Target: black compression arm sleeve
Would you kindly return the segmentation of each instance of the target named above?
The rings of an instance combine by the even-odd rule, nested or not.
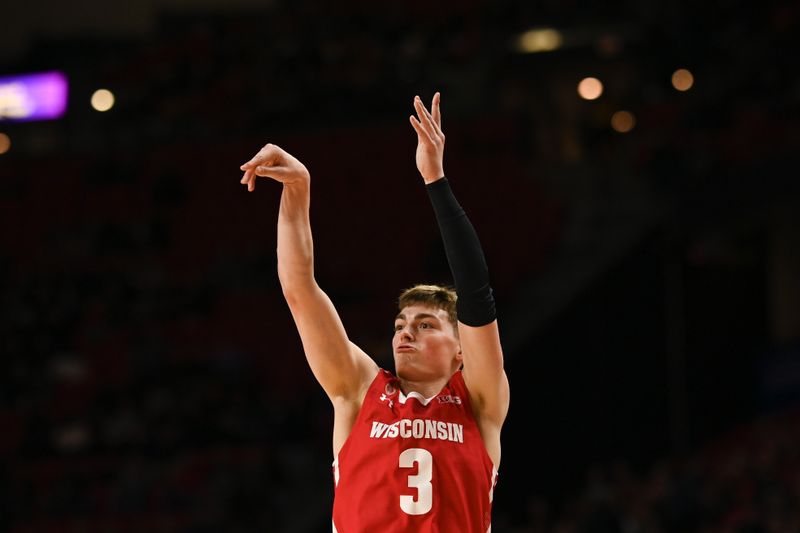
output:
[[[439,226],[448,261],[454,280],[457,297],[457,319],[464,324],[475,327],[487,325],[496,319],[495,303],[489,281],[488,267],[477,235],[465,212],[456,199],[446,178],[442,178],[426,186]]]

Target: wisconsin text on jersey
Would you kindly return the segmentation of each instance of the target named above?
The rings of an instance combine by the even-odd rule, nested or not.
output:
[[[370,433],[370,438],[405,438],[443,440],[454,442],[463,443],[463,425],[455,423],[425,419],[409,419],[405,418],[389,424],[373,421]]]

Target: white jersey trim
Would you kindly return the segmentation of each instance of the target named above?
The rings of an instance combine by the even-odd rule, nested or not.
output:
[[[332,464],[332,466],[334,470],[334,476],[335,486],[338,486],[339,478],[340,477],[339,468],[338,455],[337,455]]]
[[[399,391],[399,397],[398,399],[400,404],[405,404],[408,398],[414,398],[418,400],[422,405],[426,406],[435,398],[440,394],[437,394],[427,399],[423,397],[420,393],[413,391],[406,395],[401,391]]]
[[[494,488],[496,484],[498,473],[497,468],[492,463],[492,469],[491,488],[489,492],[489,500],[492,504],[493,498]],[[486,532],[487,533],[491,533],[491,522]]]

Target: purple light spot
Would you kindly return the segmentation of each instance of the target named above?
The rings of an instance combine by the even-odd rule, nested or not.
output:
[[[15,76],[0,77],[0,121],[26,121],[55,119],[63,116],[66,110],[68,91],[68,82],[63,73],[57,71]]]

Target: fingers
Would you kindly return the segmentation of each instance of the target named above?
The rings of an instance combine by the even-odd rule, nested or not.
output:
[[[426,141],[432,143],[433,141],[430,135],[423,127],[417,119],[413,115],[409,117],[412,126],[418,134],[420,141]]]
[[[284,151],[276,145],[266,143],[252,159],[240,166],[241,171],[254,168],[259,165],[270,164],[280,161]]]
[[[428,129],[428,127],[433,127],[433,118],[429,112],[428,114],[428,110],[422,102],[422,99],[418,96],[414,96],[414,108],[417,112],[417,115],[421,124],[422,124],[425,129]]]
[[[410,117],[411,123],[418,135],[418,142],[425,143],[434,146],[443,146],[445,140],[445,136],[440,127],[441,116],[439,107],[440,97],[440,93],[437,92],[434,96],[432,102],[432,109],[435,114],[435,116],[428,112],[418,95],[414,99],[414,106],[418,117]]]
[[[438,127],[441,131],[441,117],[440,106],[441,94],[438,92],[436,92],[432,100],[431,112],[434,122]]]
[[[433,138],[439,138],[443,139],[444,135],[439,126],[434,118],[424,105],[418,95],[414,100],[414,105],[419,117],[419,120],[423,127],[429,134]],[[436,94],[434,97],[434,102],[436,102]]]
[[[259,165],[253,169],[255,175],[263,177],[270,177],[283,175],[286,171],[285,167],[279,166]]]
[[[275,164],[281,162],[282,153],[282,149],[276,145],[271,144],[267,144],[261,148],[257,154],[247,162],[240,166],[240,169],[245,171],[240,183],[247,186],[248,193],[254,191],[257,176],[274,177],[273,175],[268,175],[266,170],[269,165]]]
[[[432,121],[432,118],[425,107],[418,95],[417,95],[414,100],[414,106],[417,113],[419,123],[421,124],[422,129],[426,131],[429,137],[434,137],[436,134],[435,128]]]
[[[240,181],[241,185],[246,185],[249,191],[253,191],[258,177],[267,177],[286,185],[301,182],[308,182],[310,175],[306,167],[294,157],[276,145],[267,144],[249,161],[239,166],[244,173]]]
[[[268,177],[277,181],[282,182],[284,181],[288,170],[284,167],[277,167],[262,165],[260,165],[253,168],[248,168],[240,181],[240,183],[247,186],[248,193],[254,191],[257,177]]]
[[[256,176],[253,169],[247,169],[244,174],[240,181],[241,184],[246,185],[250,193],[255,187],[255,180]]]
[[[252,179],[254,181],[253,177],[254,178],[252,170],[248,169],[249,170],[246,170],[243,176],[240,181],[240,184],[246,185],[248,186],[248,190],[250,190],[250,183]]]
[[[267,177],[285,184],[290,177],[291,169],[285,166],[275,166],[259,165],[254,170],[253,182],[257,176],[262,177]]]
[[[253,166],[251,165],[245,172],[239,183],[247,186],[248,192],[251,192],[255,189],[256,177],[268,177],[276,180],[277,181],[283,181],[286,171],[285,167],[275,167],[264,165]],[[248,165],[242,165],[243,169]]]

